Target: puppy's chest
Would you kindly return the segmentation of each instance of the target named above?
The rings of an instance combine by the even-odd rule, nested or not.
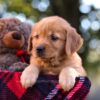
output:
[[[43,73],[50,74],[48,73],[53,74],[59,74],[61,70],[65,67],[67,67],[62,63],[64,62],[54,63],[53,63],[49,61],[50,62],[46,62],[40,61],[42,62],[38,62],[40,68]]]
[[[42,72],[46,74],[51,74],[58,75],[62,69],[62,67],[49,67],[45,66],[44,68],[44,65],[41,69],[41,73]]]
[[[31,59],[31,61],[33,64],[34,66],[34,64],[38,66],[41,70],[43,73],[47,73],[48,75],[48,73],[59,74],[63,68],[67,67],[71,65],[73,61],[69,61],[71,60],[66,58],[65,59],[61,58],[63,59],[59,58],[61,59],[54,59],[50,60],[52,59],[46,60],[45,61],[43,60],[38,58],[36,59]]]

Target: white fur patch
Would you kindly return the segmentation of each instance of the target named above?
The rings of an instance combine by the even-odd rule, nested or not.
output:
[[[30,65],[26,68],[25,69],[22,73],[21,78],[20,82],[21,81],[22,86],[26,88],[31,87],[36,83],[39,73],[39,71],[38,67],[31,65]]]
[[[61,72],[59,76],[59,82],[63,89],[66,91],[70,90],[74,85],[75,83],[75,78],[79,76],[79,74],[75,69],[71,67],[66,67],[68,68],[64,68]]]

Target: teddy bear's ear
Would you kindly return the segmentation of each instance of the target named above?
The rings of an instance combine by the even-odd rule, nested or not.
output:
[[[28,50],[27,48],[28,54],[31,54],[32,48],[32,36],[30,35],[28,42]]]
[[[6,27],[5,23],[4,23],[0,21],[0,32]]]

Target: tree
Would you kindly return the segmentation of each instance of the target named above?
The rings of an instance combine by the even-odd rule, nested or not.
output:
[[[62,17],[69,21],[70,24],[71,22],[71,25],[77,29],[79,32],[79,20],[80,16],[79,7],[79,0],[50,0],[51,10],[52,8],[53,15],[57,15]]]

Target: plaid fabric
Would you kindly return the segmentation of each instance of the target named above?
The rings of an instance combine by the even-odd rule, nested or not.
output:
[[[27,51],[23,50],[18,50],[17,49],[16,54],[19,58],[21,62],[28,63],[29,65],[29,54],[28,56]]]
[[[23,88],[20,83],[20,78],[21,72],[12,72],[4,71],[0,71],[0,100],[84,100],[88,93],[90,89],[91,84],[88,78],[86,77],[80,77],[76,78],[76,83],[74,87],[70,91],[66,92],[63,91],[61,87],[58,83],[58,78],[57,76],[49,75],[45,75],[41,74],[38,79],[36,84],[32,87],[27,89]]]

